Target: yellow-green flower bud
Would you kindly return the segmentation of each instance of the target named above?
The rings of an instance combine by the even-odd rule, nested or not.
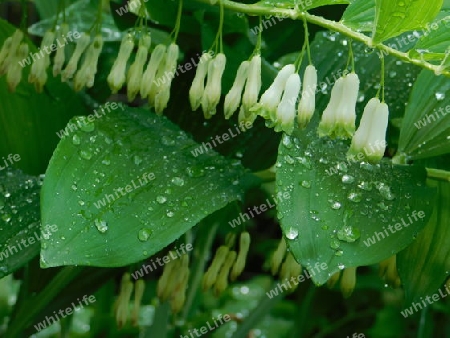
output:
[[[144,73],[142,79],[141,83],[140,92],[142,98],[147,98],[150,92],[152,86],[157,86],[153,82],[155,79],[156,74],[159,68],[162,61],[164,62],[163,57],[165,56],[167,47],[162,44],[158,44],[151,55],[150,60]]]
[[[382,158],[384,154],[386,145],[385,137],[388,124],[389,110],[387,104],[381,103],[378,98],[371,98],[364,109],[360,124],[352,139],[352,142],[347,156],[354,156],[360,154],[360,153],[364,155],[364,159],[370,162],[375,163],[379,162]]]
[[[399,278],[396,265],[396,255],[394,255],[389,258],[379,263],[379,274],[387,283],[393,287],[399,287],[401,284],[400,278]]]
[[[140,279],[136,281],[135,286],[134,306],[132,312],[132,322],[134,326],[137,326],[138,324],[139,315],[140,311],[141,303],[144,293],[145,288],[145,284],[144,280]]]
[[[249,70],[247,81],[245,87],[244,93],[242,97],[242,105],[244,112],[245,116],[249,116],[251,113],[250,109],[258,102],[258,98],[261,87],[261,55],[254,55],[250,61]]]
[[[338,271],[332,275],[327,282],[327,287],[331,289],[334,287],[339,280],[340,279],[341,271]]]
[[[55,55],[54,59],[53,72],[53,76],[55,77],[59,74],[60,74],[65,61],[65,44],[64,44],[58,48]],[[67,23],[63,23],[60,28],[57,34],[57,39],[67,35],[69,31],[69,27]]]
[[[272,275],[276,275],[278,272],[287,250],[286,242],[285,242],[284,238],[282,238],[279,243],[277,248],[273,254],[271,261],[271,271]]]
[[[245,131],[250,128],[247,126],[252,126],[257,117],[256,113],[255,113],[251,111],[250,114],[246,114],[246,112],[243,106],[241,106],[239,112],[238,118],[239,128],[242,132],[246,132]]]
[[[93,86],[95,77],[97,70],[98,61],[103,45],[103,40],[101,35],[97,35],[92,42],[87,50],[85,54],[85,58],[82,65],[75,75],[74,84],[74,88],[76,92],[84,88],[85,86],[89,88]]]
[[[119,328],[123,327],[126,323],[128,319],[129,308],[130,300],[133,289],[133,284],[130,279],[130,273],[125,273],[122,278],[121,283],[121,287],[118,299],[116,305],[116,321]]]
[[[201,106],[206,119],[207,116],[215,115],[216,111],[216,107],[220,100],[221,94],[221,84],[223,73],[225,69],[226,61],[226,56],[222,53],[216,54],[216,56],[208,65],[208,73],[206,85],[202,98]]]
[[[340,288],[344,298],[346,298],[350,297],[353,292],[354,288],[356,284],[356,267],[352,267],[344,269],[340,283]]]
[[[261,97],[258,104],[257,104],[251,109],[257,112],[261,116],[266,119],[270,119],[275,123],[276,119],[277,108],[280,103],[283,92],[285,89],[287,80],[291,75],[295,73],[295,67],[292,63],[283,67],[278,73],[270,87],[267,89]]]
[[[4,68],[3,67],[4,62],[6,59],[9,53],[12,43],[12,37],[8,37],[4,42],[0,51],[0,69]]]
[[[238,255],[236,261],[233,266],[232,269],[230,277],[231,281],[237,280],[235,279],[239,276],[240,276],[243,271],[245,267],[247,255],[249,250],[251,240],[250,235],[248,232],[242,232],[240,238],[240,242]]]
[[[157,81],[163,81],[160,79],[164,79],[166,73],[167,53],[167,49],[166,52],[164,56],[164,58],[159,65],[159,66],[155,75],[155,79],[152,82],[149,93],[148,94],[148,102],[150,107],[154,107],[155,105],[155,99],[157,95],[161,90],[162,85],[160,84],[162,83]]]
[[[308,65],[305,70],[303,81],[303,87],[300,101],[298,107],[298,113],[297,118],[298,124],[301,129],[305,128],[311,119],[315,110],[315,95],[317,84],[317,71],[313,65]]]
[[[171,291],[170,287],[170,283],[173,278],[178,272],[176,268],[177,266],[177,260],[172,260],[168,262],[168,263],[164,265],[163,272],[159,280],[158,279],[157,290],[157,295],[159,299],[164,302],[167,298]],[[173,251],[170,255],[175,254]]]
[[[236,259],[237,254],[236,251],[229,251],[229,252],[224,263],[221,268],[216,281],[214,285],[215,293],[217,295],[219,295],[227,288],[228,284],[228,277],[231,269]]]
[[[128,101],[133,101],[140,90],[141,86],[141,82],[143,78],[143,70],[144,66],[147,61],[148,51],[151,45],[151,38],[148,34],[140,39],[139,45],[136,57],[134,63],[130,67],[127,76],[127,93]]]
[[[15,61],[17,53],[17,51],[21,42],[23,38],[23,32],[19,29],[17,29],[12,36],[10,40],[6,39],[4,46],[5,50],[7,48],[3,61],[0,66],[0,75],[5,75],[10,65]]]
[[[123,37],[119,50],[118,56],[114,63],[109,75],[108,76],[107,81],[111,90],[113,94],[117,93],[122,87],[126,80],[126,71],[127,63],[129,59],[134,47],[134,40],[132,36],[128,34]]]
[[[284,262],[282,265],[280,273],[280,280],[289,279],[294,276],[296,277],[300,274],[301,270],[301,266],[296,261],[294,257],[291,253],[288,253]]]
[[[7,82],[9,91],[14,92],[17,86],[20,82],[22,77],[22,72],[23,68],[20,65],[19,60],[21,60],[25,59],[28,54],[29,50],[29,47],[27,43],[22,43],[19,47],[17,53],[16,60],[10,66],[7,71]]]
[[[294,128],[294,124],[296,112],[296,103],[299,95],[301,84],[300,78],[298,74],[291,74],[286,82],[286,86],[281,100],[277,108],[276,114],[276,118],[275,131],[283,131],[287,134],[292,134]]]
[[[211,288],[211,287],[216,281],[219,272],[226,259],[227,255],[230,250],[228,246],[220,246],[217,250],[215,255],[209,268],[206,272],[203,278],[203,290],[205,291]]]
[[[186,290],[188,285],[190,272],[189,269],[189,256],[186,254],[180,258],[180,267],[178,273],[178,277],[174,287],[173,292],[171,299],[171,308],[173,313],[177,313],[180,312],[184,304],[186,297]]]
[[[225,96],[224,107],[224,111],[225,119],[229,119],[233,114],[237,110],[241,103],[242,93],[244,89],[245,84],[247,80],[250,61],[243,61],[240,65],[237,71],[237,75],[231,88],[227,95]]]
[[[197,110],[200,107],[205,88],[205,80],[208,72],[209,64],[212,60],[212,57],[210,53],[203,53],[198,64],[195,76],[190,89],[189,94],[189,98],[191,107],[193,111]]]
[[[77,40],[75,49],[66,67],[62,73],[62,81],[64,82],[72,78],[76,71],[78,66],[78,63],[82,55],[86,49],[89,45],[90,41],[90,35],[87,33],[83,33],[79,39]]]

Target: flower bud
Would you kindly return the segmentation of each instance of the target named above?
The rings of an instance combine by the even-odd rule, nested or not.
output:
[[[298,74],[293,74],[289,76],[286,85],[281,101],[277,108],[275,131],[283,131],[288,134],[292,134],[294,127],[294,123],[296,111],[296,103],[299,95],[301,84],[300,78]]]
[[[276,275],[278,271],[286,253],[287,249],[286,243],[283,237],[280,241],[276,250],[273,254],[271,260],[271,271],[272,275]]]
[[[136,281],[135,286],[135,291],[134,304],[132,312],[132,321],[134,326],[137,326],[139,317],[141,303],[144,293],[145,288],[145,284],[144,280],[140,279]]]
[[[184,304],[186,297],[186,291],[188,284],[190,272],[189,269],[189,256],[185,253],[180,259],[179,269],[177,269],[177,277],[175,275],[176,281],[174,285],[171,297],[171,308],[173,313],[178,313],[182,308]]]
[[[130,67],[127,76],[127,93],[128,101],[133,101],[140,90],[141,86],[141,82],[143,77],[143,68],[147,60],[148,55],[148,51],[151,45],[151,38],[148,34],[140,39],[139,45],[136,57],[134,63]]]
[[[59,74],[60,74],[65,61],[65,44],[64,44],[58,48],[55,55],[54,59],[53,72],[53,76],[55,77]],[[69,31],[69,27],[67,23],[63,23],[60,28],[57,34],[57,40],[61,37],[67,35]]]
[[[226,57],[224,53],[219,53],[208,65],[208,73],[206,86],[202,98],[202,109],[206,118],[210,117],[211,115],[215,115],[216,111],[216,107],[220,100],[221,94],[221,86],[222,76],[225,68],[226,62]]]
[[[240,241],[239,252],[236,261],[233,266],[232,269],[230,277],[231,281],[237,280],[235,279],[239,276],[240,276],[243,271],[245,267],[246,260],[250,245],[251,237],[250,239],[250,234],[247,232],[243,232],[240,237]]]
[[[387,283],[393,287],[399,287],[401,284],[400,278],[399,278],[396,265],[396,255],[394,255],[389,258],[380,262],[379,265],[380,269],[379,270],[379,274]]]
[[[217,250],[214,258],[209,268],[205,274],[203,278],[203,290],[205,291],[209,289],[216,281],[220,268],[221,268],[225,261],[229,251],[229,247],[225,246],[220,246]]]
[[[23,32],[19,29],[17,29],[12,35],[10,40],[6,39],[3,48],[5,48],[6,52],[4,56],[2,57],[4,58],[0,66],[0,75],[5,75],[9,67],[15,60],[18,48],[23,38]]]
[[[196,74],[192,83],[189,93],[189,98],[191,107],[193,111],[197,110],[200,107],[205,88],[205,80],[208,72],[209,64],[212,60],[212,57],[210,53],[204,53],[201,57],[199,63],[197,67]]]
[[[109,75],[108,76],[107,81],[111,90],[113,94],[117,93],[122,87],[126,80],[126,68],[128,60],[134,47],[134,40],[132,36],[128,34],[123,37],[119,50],[118,56],[114,63]]]
[[[84,88],[85,86],[89,88],[93,86],[95,76],[97,72],[98,59],[102,50],[103,44],[103,40],[101,35],[97,35],[92,42],[86,52],[84,60],[82,65],[75,75],[74,84],[74,88],[76,92]]]
[[[318,127],[318,131],[319,137],[323,137],[332,134],[333,129],[336,122],[336,110],[339,105],[342,98],[344,85],[344,80],[341,76],[335,83],[331,91],[330,100],[322,115],[321,120]]]
[[[171,83],[176,74],[177,62],[179,55],[179,46],[173,43],[167,48],[167,56],[164,75],[166,80],[160,88],[156,94],[155,99],[155,112],[158,114],[162,114],[163,111],[167,106],[170,96]]]
[[[305,70],[303,81],[303,87],[300,101],[298,107],[298,114],[297,118],[298,124],[300,128],[305,128],[311,119],[315,110],[315,95],[317,84],[317,71],[313,65],[308,65]]]
[[[250,112],[249,116],[248,114],[247,116],[243,106],[241,106],[239,112],[238,116],[239,128],[242,132],[244,132],[250,128],[250,127],[247,126],[252,126],[257,117],[257,116],[254,112]]]
[[[339,280],[341,273],[341,271],[338,271],[332,275],[327,282],[327,287],[331,289],[334,287]]]
[[[48,53],[44,55],[44,48],[49,46],[53,43],[55,36],[54,32],[48,30],[44,35],[42,40],[40,50],[41,48],[41,57],[33,63],[30,71],[28,79],[29,83],[34,83],[36,91],[40,93],[43,89],[48,77],[47,73],[47,69],[50,64],[50,57]]]
[[[130,273],[125,273],[122,278],[120,292],[116,304],[116,321],[119,328],[123,327],[126,323],[128,318],[128,312],[130,299],[133,289],[133,284],[130,279]]]
[[[251,110],[257,111],[263,118],[273,120],[271,121],[276,121],[276,114],[277,108],[279,104],[288,79],[291,75],[295,73],[295,67],[292,63],[283,67],[278,73],[270,87],[267,89],[261,97],[258,104],[255,105]]]
[[[0,69],[4,68],[3,67],[4,62],[6,59],[10,50],[12,43],[12,37],[8,37],[4,42],[0,51]]]
[[[229,251],[229,252],[224,263],[221,268],[216,281],[214,285],[216,295],[220,295],[228,286],[228,278],[230,271],[236,259],[237,254],[236,251]]]
[[[160,300],[164,302],[167,298],[171,292],[170,285],[171,280],[175,277],[178,272],[176,268],[177,266],[177,261],[175,260],[171,260],[166,264],[164,265],[163,272],[159,280],[158,279],[157,290],[157,295]],[[171,252],[170,255],[175,254],[174,252]]]
[[[249,71],[247,81],[245,87],[244,93],[242,99],[242,104],[244,113],[247,118],[251,113],[250,109],[258,102],[258,98],[261,87],[261,55],[256,55],[250,60]]]
[[[142,98],[147,98],[151,89],[157,71],[166,53],[166,46],[162,44],[158,44],[155,48],[150,58],[150,60],[144,73],[142,79],[141,83],[140,92]]]
[[[224,106],[224,111],[225,119],[229,119],[236,110],[237,110],[241,103],[242,93],[244,89],[245,84],[247,80],[249,67],[249,61],[243,61],[240,65],[237,71],[236,77],[232,86],[228,93],[225,97]]]
[[[297,277],[301,272],[301,268],[300,264],[298,264],[293,255],[289,252],[286,257],[285,261],[282,265],[280,273],[280,278],[281,280],[288,279],[288,280],[292,277]]]
[[[353,292],[354,289],[356,284],[356,267],[352,267],[344,269],[340,283],[340,288],[344,298],[349,298]]]
[[[22,77],[22,72],[23,68],[20,65],[19,61],[25,59],[27,56],[29,51],[29,47],[27,43],[21,43],[18,49],[15,62],[10,65],[7,71],[7,76],[6,81],[7,79],[8,88],[10,92],[14,92],[17,86],[20,82]]]
[[[355,155],[362,153],[368,162],[376,163],[380,161],[384,155],[386,144],[385,140],[388,123],[389,110],[387,104],[381,102],[376,98],[372,98],[365,107],[360,122],[360,124],[352,139],[352,142],[347,156]]]
[[[78,65],[78,63],[82,55],[88,46],[90,42],[90,35],[87,33],[83,33],[79,39],[77,40],[75,50],[70,59],[66,67],[62,73],[62,81],[64,82],[72,78],[77,69]]]

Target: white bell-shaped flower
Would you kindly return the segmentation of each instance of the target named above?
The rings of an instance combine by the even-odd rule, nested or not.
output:
[[[225,69],[226,63],[226,57],[224,53],[220,53],[208,64],[208,72],[206,85],[202,99],[201,103],[205,118],[209,118],[216,113],[216,107],[220,100],[221,94],[221,85],[223,73]]]
[[[97,72],[98,61],[103,45],[103,40],[101,35],[97,35],[92,42],[86,51],[84,60],[82,65],[75,75],[74,82],[74,87],[75,91],[82,90],[85,86],[89,88],[93,86],[95,76]]]
[[[179,46],[173,42],[167,49],[167,57],[165,66],[164,71],[165,81],[158,89],[155,96],[155,112],[158,114],[162,114],[163,111],[167,106],[170,96],[171,83],[176,74],[177,64],[178,59],[179,55]]]
[[[143,77],[144,66],[147,61],[148,56],[148,52],[151,45],[151,39],[150,35],[144,35],[140,40],[138,49],[134,63],[130,67],[127,76],[127,93],[128,101],[133,101],[140,90]]]
[[[50,64],[50,57],[48,53],[44,53],[44,48],[50,46],[54,41],[55,37],[55,33],[52,31],[47,31],[44,35],[42,40],[40,50],[41,57],[32,64],[28,79],[28,83],[34,83],[37,92],[42,92],[44,86],[46,82],[48,77],[47,73],[47,69]]]
[[[134,38],[130,35],[125,35],[122,40],[119,50],[118,56],[114,63],[110,72],[108,76],[107,81],[111,90],[113,94],[117,93],[122,87],[126,80],[126,68],[128,60],[134,47]]]
[[[205,88],[205,81],[208,71],[209,64],[212,59],[211,53],[203,53],[199,61],[194,79],[190,88],[189,95],[190,104],[193,111],[197,110],[200,107]]]
[[[5,51],[2,56],[3,60],[0,59],[1,62],[0,67],[0,76],[6,74],[9,66],[15,61],[18,49],[21,42],[23,38],[23,32],[19,29],[17,29],[12,36],[5,41],[2,51]]]
[[[16,62],[14,62],[8,67],[6,81],[7,79],[8,88],[10,92],[14,92],[17,86],[20,82],[22,77],[22,73],[23,67],[18,62],[26,58],[29,52],[29,47],[27,43],[21,43],[17,51],[16,58]]]
[[[291,75],[295,73],[295,65],[290,64],[283,67],[278,73],[273,82],[268,89],[264,92],[259,101],[251,110],[257,111],[258,115],[261,115],[263,118],[272,120],[274,123],[276,120],[276,116],[277,108],[279,104],[288,79]]]
[[[53,62],[53,76],[55,77],[59,74],[60,74],[65,61],[65,44],[64,44],[58,48],[55,55]],[[67,35],[69,31],[69,25],[65,23],[63,23],[57,33],[57,40],[58,42],[60,38],[67,36]]]
[[[283,131],[288,134],[291,134],[293,131],[296,112],[296,103],[300,92],[301,84],[300,76],[297,74],[293,74],[288,77],[282,98],[277,108],[275,130],[278,131]]]
[[[89,45],[90,41],[90,35],[87,33],[83,33],[79,39],[77,40],[75,50],[70,59],[66,67],[62,73],[62,81],[64,82],[72,78],[76,71],[78,66],[78,63],[82,55],[86,49]]]
[[[162,44],[158,44],[155,48],[152,53],[148,64],[146,69],[143,75],[141,83],[140,92],[142,98],[147,98],[149,94],[155,78],[156,74],[165,55],[167,47]]]
[[[305,128],[311,119],[315,110],[315,96],[317,85],[317,72],[316,68],[312,65],[308,65],[305,70],[303,81],[303,85],[301,97],[298,107],[298,113],[297,118],[298,124],[300,128]]]
[[[250,62],[248,61],[243,61],[240,65],[237,71],[236,77],[232,86],[228,93],[225,97],[224,106],[224,113],[225,119],[229,119],[238,108],[240,106],[242,97],[242,93],[244,89],[245,84],[247,80]]]
[[[254,55],[250,61],[248,78],[245,87],[244,93],[242,99],[242,103],[244,110],[245,117],[246,116],[252,115],[251,108],[258,102],[258,98],[261,87],[261,55]]]
[[[352,142],[347,156],[360,158],[362,157],[369,162],[376,163],[380,161],[384,155],[386,144],[385,138],[388,124],[389,110],[386,103],[380,103],[379,98],[372,98],[367,104],[363,112],[359,126],[352,139]]]

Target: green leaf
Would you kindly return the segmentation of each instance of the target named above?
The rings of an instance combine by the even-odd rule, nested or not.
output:
[[[265,0],[257,3],[255,5],[265,6],[269,7],[286,8],[293,8],[296,6],[301,10],[309,10],[311,9],[329,5],[346,4],[351,3],[351,0],[284,0],[280,1],[276,0]]]
[[[203,145],[196,144],[164,117],[158,117],[141,108],[106,112],[105,116],[95,119],[95,123],[87,123],[79,118],[73,121],[82,128],[62,140],[56,150],[48,168],[41,196],[42,222],[57,224],[59,229],[58,237],[44,241],[45,247],[41,252],[41,265],[46,267],[72,264],[108,267],[127,265],[149,257],[171,243],[209,214],[240,198],[247,187],[259,181],[247,176],[239,162],[226,160],[212,151],[204,152]]]
[[[406,296],[406,301],[408,304],[414,301],[418,301],[420,297],[430,296],[437,291],[450,273],[450,228],[447,223],[450,218],[450,183],[446,182],[437,182],[437,197],[432,215],[426,226],[411,245],[397,255],[397,262],[398,270]]]
[[[58,142],[57,132],[65,126],[67,122],[72,116],[84,114],[86,110],[81,100],[67,84],[62,84],[60,78],[54,78],[48,69],[48,80],[43,93],[37,93],[33,85],[27,82],[31,66],[26,66],[22,72],[22,79],[16,89],[15,93],[9,93],[5,76],[0,81],[0,156],[5,156],[18,154],[21,160],[14,164],[18,168],[29,174],[38,175],[45,171],[52,153]],[[2,45],[5,39],[13,34],[16,28],[5,21],[0,20],[0,44]],[[32,53],[36,53],[37,49],[30,40],[26,39]]]
[[[420,57],[428,61],[436,60],[440,63],[444,59],[446,51],[449,50],[450,32],[450,16],[437,22],[434,22],[428,25],[427,26],[423,33],[424,34],[418,41],[414,47],[415,48],[408,53],[412,57],[418,58]]]
[[[354,30],[367,32],[368,31],[372,32],[375,16],[375,4],[373,1],[361,0],[357,0],[350,4],[347,8],[342,16],[341,23]]]
[[[0,278],[1,278],[13,272],[25,264],[38,254],[40,247],[41,234],[39,224],[40,215],[39,208],[39,194],[42,182],[39,178],[26,175],[18,170],[13,171],[8,169],[6,170],[0,170],[0,262]],[[3,159],[0,167],[4,168]],[[51,228],[50,233],[57,229]],[[47,230],[44,235],[50,234]]]
[[[318,139],[314,126],[308,133],[301,132],[292,137],[285,135],[280,145],[277,166],[277,180],[278,194],[287,194],[289,198],[279,199],[278,204],[279,217],[283,233],[295,258],[313,274],[312,278],[316,284],[324,284],[332,274],[346,267],[362,266],[376,263],[391,256],[411,243],[431,215],[432,206],[429,202],[435,191],[423,185],[427,174],[423,168],[411,166],[393,166],[387,160],[378,165],[373,165],[355,160],[347,160],[346,153],[349,147],[344,141],[333,141],[326,139]],[[316,268],[323,263],[327,264],[326,270]],[[372,152],[375,148],[365,149],[366,153]]]
[[[435,156],[450,152],[450,140],[448,137],[450,129],[450,81],[445,76],[437,76],[432,72],[427,70],[423,70],[414,84],[406,110],[400,133],[399,148],[399,153],[404,154],[412,159],[426,158]]]
[[[41,18],[44,19],[48,18],[58,13],[58,1],[56,0],[35,0],[34,2]]]
[[[430,1],[426,0],[376,0],[375,29],[373,35],[373,42],[378,43],[399,35],[404,32],[425,27],[427,23],[434,19],[439,12],[443,4],[443,0]]]

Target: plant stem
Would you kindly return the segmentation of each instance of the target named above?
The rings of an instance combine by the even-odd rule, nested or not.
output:
[[[297,9],[290,9],[269,7],[259,4],[252,4],[248,5],[228,0],[222,0],[220,3],[226,8],[234,11],[251,15],[262,15],[288,17],[294,20],[303,19],[311,23],[333,31],[338,32],[349,37],[354,40],[361,42],[372,48],[376,48],[386,55],[390,54],[404,61],[432,71],[437,75],[442,74],[450,77],[450,70],[444,70],[438,65],[434,65],[423,60],[410,57],[407,53],[397,50],[381,43],[374,44],[372,38],[361,33],[354,31],[350,28],[339,22],[326,19],[320,16],[312,15],[304,11]],[[195,0],[195,1],[211,5],[211,0]]]
[[[437,169],[430,168],[426,168],[428,178],[431,178],[439,181],[443,181],[450,182],[450,172],[448,171]]]

